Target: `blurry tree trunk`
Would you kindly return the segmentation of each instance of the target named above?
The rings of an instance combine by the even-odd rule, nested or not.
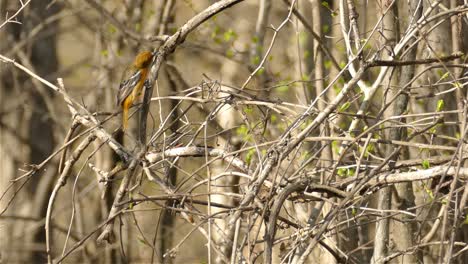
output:
[[[159,253],[160,251],[159,260],[162,263],[171,263],[172,259],[170,256],[165,258],[164,257],[165,252],[172,249],[174,242],[175,214],[169,210],[162,210],[160,216],[160,229],[159,236],[160,238]],[[169,103],[170,107],[168,109],[171,113],[168,118],[168,123],[172,125],[170,125],[170,138],[176,138],[178,127],[179,129],[178,114],[178,104],[176,100],[170,100]],[[176,186],[177,176],[177,170],[175,164],[177,163],[177,159],[171,159],[170,162],[174,164],[166,164],[164,170],[166,181],[172,186]],[[167,89],[169,94],[176,94],[177,90],[176,82],[169,78]],[[170,200],[165,204],[170,207],[174,206]],[[168,142],[169,145],[172,142]]]
[[[391,209],[392,193],[392,187],[386,187],[378,191],[377,208],[380,212],[376,224],[376,228],[374,238],[374,250],[371,262],[374,263],[384,263],[383,259],[386,257],[389,251],[389,247],[390,237],[389,238],[390,225],[389,210]],[[384,53],[392,56],[391,51],[398,41],[399,35],[399,28],[396,19],[398,16],[398,5],[384,0],[380,1],[380,2],[379,16],[384,16],[381,27],[382,36],[381,40],[381,44]],[[388,80],[384,85],[387,90],[392,90],[398,85],[397,81],[399,78],[399,69],[392,69],[387,76]],[[402,113],[406,108],[406,103],[402,101],[402,105],[398,108],[393,110],[389,115],[390,116],[397,113]],[[389,137],[401,137],[400,133],[402,133],[399,128],[395,131],[390,132]],[[393,146],[386,149],[386,156],[389,156],[394,150]],[[399,100],[406,100],[403,95]],[[389,12],[385,13],[386,9]]]
[[[23,100],[18,96],[19,90],[17,77],[18,73],[15,69],[2,65],[0,68],[0,169],[0,193],[4,194],[12,180],[18,176],[18,169],[22,164],[23,157],[27,157],[29,150],[25,135],[21,133],[21,128],[26,123],[19,120],[24,120],[25,112]],[[25,261],[27,257],[23,256],[24,252],[14,250],[15,246],[19,245],[14,238],[25,225],[19,221],[8,221],[0,218],[0,259],[5,262],[20,260]],[[20,32],[20,27],[15,24],[8,24],[0,30],[0,51],[8,50],[10,46],[18,40]],[[13,1],[0,1],[0,14],[4,14],[8,11],[12,11],[18,8],[17,3]],[[8,192],[3,199],[0,200],[0,212],[5,209],[14,192]],[[20,214],[16,209],[17,202],[13,202],[9,207],[13,209],[8,211],[4,214]]]
[[[316,95],[311,82],[309,82],[313,77],[313,72],[314,64],[317,63],[314,59],[314,53],[316,49],[314,49],[313,44],[314,43],[313,38],[304,25],[300,20],[301,19],[295,18],[298,28],[296,39],[297,45],[296,49],[297,57],[297,69],[296,71],[297,79],[304,81],[301,85],[302,89],[301,88],[297,89],[297,94],[298,100],[300,104],[306,105],[310,104]],[[311,1],[307,0],[308,1],[298,1],[297,5],[297,9],[303,17],[306,14],[311,12]],[[306,21],[310,24],[314,23],[311,21]],[[315,32],[321,32],[314,29]]]
[[[164,257],[164,254],[173,247],[174,242],[175,224],[175,214],[170,210],[162,209],[159,215],[159,232],[155,233],[159,236],[157,238],[159,251],[158,260],[161,263],[171,263],[173,259],[171,256]],[[152,34],[156,32],[160,35],[169,34],[169,25],[174,21],[175,17],[174,8],[177,1],[171,0],[157,1],[152,4],[151,8],[157,10],[154,21],[144,29]],[[174,100],[170,100],[166,108],[167,114],[162,115],[167,118],[167,124],[169,124],[169,134],[164,137],[170,139],[165,143],[166,147],[172,146],[171,138],[176,138],[178,127],[179,129],[178,115],[180,112],[178,108],[178,103]],[[159,93],[163,93],[169,95],[173,95],[177,94],[178,89],[182,90],[187,87],[179,87],[177,81],[171,77],[170,71],[165,71],[161,76],[158,82],[160,88]],[[176,186],[177,180],[177,171],[176,166],[178,159],[172,158],[164,166],[164,172],[165,180],[172,186]],[[168,80],[163,87],[162,77],[164,76]],[[164,203],[169,207],[174,206],[172,201]]]
[[[295,90],[296,97],[299,104],[307,106],[316,98],[316,89],[314,89],[314,66],[317,62],[315,57],[314,40],[310,31],[311,27],[315,21],[311,21],[309,14],[313,14],[311,1],[307,0],[299,0],[294,7],[301,16],[308,18],[307,21],[301,21],[298,17],[294,17],[297,28],[295,39],[295,45],[290,48],[295,51],[290,53],[296,55],[291,58],[295,63],[295,71],[296,79],[303,81]],[[318,202],[311,204],[303,204],[286,201],[284,205],[286,210],[294,212],[297,220],[304,225],[315,222],[320,214],[319,212],[322,207],[322,202]],[[280,247],[273,247],[273,263],[281,263],[283,253]],[[296,263],[307,246],[303,244],[299,244],[295,250],[292,263]],[[308,152],[312,153],[320,148],[319,144],[315,143],[306,143]],[[309,28],[303,24],[307,22]],[[314,30],[316,33],[321,31]],[[319,28],[321,24],[319,21]]]
[[[392,221],[390,232],[390,238],[393,243],[392,249],[399,251],[403,251],[414,246],[416,234],[416,223],[411,221],[411,217],[405,214],[398,215],[398,221]],[[399,94],[399,90],[406,86],[414,77],[415,69],[414,65],[402,67],[397,75],[398,82],[396,87],[390,88],[390,98],[397,96],[394,104],[391,110],[390,116],[396,116],[403,115],[408,109],[409,96],[406,92]],[[415,198],[412,183],[401,183],[395,185],[395,202],[392,209],[399,210],[410,211],[410,208],[415,208]],[[422,3],[418,1],[409,2],[408,13],[412,14],[411,20],[416,21],[422,16]],[[390,128],[388,138],[390,140],[399,140],[404,139],[407,135],[407,130],[405,126],[400,128]],[[419,250],[413,254],[404,255],[397,259],[399,263],[421,263],[422,259]],[[389,164],[390,168],[394,166],[397,160],[405,160],[409,159],[409,154],[407,148],[403,148],[402,153],[398,156],[393,157]],[[404,59],[410,61],[416,59],[417,49],[415,45],[407,54]],[[394,149],[387,147],[386,155],[390,155]],[[397,10],[398,6],[394,4],[395,17],[399,17]],[[407,119],[401,118],[398,122],[405,123]],[[407,27],[400,23],[399,28],[405,28]],[[414,41],[413,39],[408,45],[409,47]],[[389,15],[393,19],[391,12]],[[411,86],[406,89],[409,90]]]
[[[31,148],[29,154],[29,163],[34,164],[39,164],[51,154],[55,146],[52,122],[54,113],[49,111],[53,109],[52,100],[53,95],[50,89],[46,89],[42,84],[33,83],[26,81],[28,77],[21,77],[23,86],[19,89],[27,89],[31,113],[28,122],[28,141]],[[47,78],[56,72],[58,68],[58,62],[56,50],[56,38],[57,34],[49,34],[58,30],[58,23],[47,24],[42,32],[38,34],[35,40],[30,41],[25,51],[18,51],[21,63],[25,65],[29,64],[36,73]],[[29,183],[27,188],[32,194],[31,207],[30,216],[37,219],[43,219],[46,214],[46,208],[52,185],[56,171],[55,166],[50,166],[44,172],[34,175]],[[48,17],[58,13],[60,9],[59,4],[55,4],[48,7],[47,6],[51,1],[42,0],[38,1],[32,1],[29,5],[27,11],[33,14],[29,19],[25,20],[20,28],[20,33],[12,33],[20,38],[25,37],[34,27],[42,22]],[[38,228],[33,230],[30,234],[30,243],[40,245],[41,250],[35,250],[30,256],[29,263],[42,263],[46,261],[45,250],[45,233],[42,225]]]
[[[461,16],[455,16],[451,18],[452,38],[452,53],[461,52],[467,53],[468,49],[468,34],[465,33],[468,31],[468,26],[465,22],[464,24]],[[464,119],[463,112],[465,106],[465,102],[468,93],[463,91],[463,89],[457,89],[457,108],[460,112],[457,119],[460,121]],[[463,224],[461,228],[463,232],[459,232],[455,229],[451,229],[451,239],[457,239],[457,241],[468,241],[468,224]],[[455,194],[462,197],[457,197],[456,201],[460,201],[460,204],[455,205],[459,208],[459,214],[464,214],[468,213],[462,209],[466,207],[464,203],[463,196],[459,194]],[[468,263],[468,252],[465,251],[463,255],[462,253],[456,260],[460,263]],[[456,68],[453,70],[456,80],[462,78],[463,72],[462,68]],[[450,0],[450,8],[454,8],[459,5],[463,4],[463,1],[457,0]],[[463,128],[463,121],[459,126],[459,133],[462,135],[465,128]],[[464,62],[460,59],[458,59],[453,62],[459,64]],[[468,185],[465,185],[465,189],[463,195],[466,195]],[[461,167],[466,167],[466,160],[465,160]],[[447,254],[446,261],[449,261],[448,257],[451,256]],[[466,146],[464,146],[464,151],[466,151]],[[460,218],[458,218],[458,223],[460,223]]]
[[[314,61],[315,66],[314,70],[315,88],[315,94],[318,98],[318,107],[319,111],[323,111],[327,107],[328,97],[325,88],[324,56],[323,52],[319,48],[318,40],[315,40],[313,49],[314,51]],[[330,170],[332,166],[333,155],[330,142],[328,141],[323,141],[320,147],[323,148],[320,155],[321,161],[321,166],[324,170],[321,176],[321,182],[326,184],[332,180],[331,177]],[[320,37],[324,41],[323,27],[324,23],[323,24],[324,19],[321,14],[324,14],[326,10],[322,7],[322,1],[318,0],[311,0],[312,6],[312,17],[313,29]],[[333,249],[336,249],[338,245],[338,237],[336,233],[335,235],[329,235],[327,239],[323,242]],[[336,263],[336,258],[330,254],[327,250],[323,250],[325,253],[320,260],[326,263]],[[330,136],[330,127],[328,122],[324,122],[320,127],[320,136]],[[322,211],[323,218],[331,211],[331,204],[327,202],[323,204]],[[330,200],[336,202],[335,198]]]
[[[113,87],[118,81],[120,77],[116,75],[116,72],[112,70],[117,66],[115,54],[110,51],[120,48],[119,41],[113,41],[107,40],[104,36],[105,29],[104,28],[105,22],[103,26],[97,34],[97,43],[94,57],[96,58],[96,65],[100,65],[95,73],[94,79],[99,81],[96,86],[96,91],[91,99],[92,104],[96,111],[108,110],[110,113],[118,110],[115,100],[115,87]],[[95,219],[88,219],[88,221],[92,221],[96,224],[100,223],[107,216],[109,211],[112,206],[114,196],[112,183],[108,183],[100,182],[101,176],[96,174],[97,185],[99,188],[99,193],[101,197],[97,198],[100,202],[94,204],[99,207],[93,209],[101,214],[96,214]],[[103,142],[98,139],[94,142],[95,148],[101,148],[101,151],[98,151],[95,156],[96,167],[105,172],[110,172],[121,159]],[[107,246],[104,255],[100,260],[106,263],[118,263],[119,259],[119,252],[115,247]],[[123,138],[122,133],[118,133],[117,137]],[[117,140],[122,142],[122,139]]]
[[[24,163],[31,164],[39,164],[51,154],[55,145],[53,129],[54,109],[51,90],[46,88],[40,83],[32,81],[27,77],[12,68],[4,71],[5,67],[1,72],[0,98],[1,102],[0,123],[0,150],[2,154],[1,169],[1,182],[18,176],[18,170],[8,170],[15,161],[16,157],[21,156],[22,162],[15,164],[15,168],[21,168]],[[23,49],[18,50],[15,57],[21,64],[25,65],[39,75],[47,79],[58,70],[58,62],[56,52],[56,33],[58,29],[57,23],[49,23],[33,39],[29,40],[28,45]],[[41,221],[45,216],[47,203],[56,171],[56,164],[51,164],[45,169],[35,174],[27,185],[28,195],[19,208],[13,202],[8,213],[30,217],[36,221]],[[33,29],[47,18],[58,13],[60,9],[58,3],[46,8],[50,1],[30,1],[23,14],[18,17],[22,24],[9,23],[1,31],[1,51],[9,51],[14,44],[26,38]],[[12,235],[24,237],[23,244],[16,244],[21,246],[23,255],[12,259],[33,263],[42,263],[46,261],[45,254],[45,238],[43,225],[39,224],[28,230],[23,229],[21,224],[16,224],[1,238],[8,238],[1,240],[8,242],[7,248],[15,245]],[[2,1],[0,4],[1,14],[14,13],[19,7],[19,1]],[[30,14],[29,18],[24,20],[21,19],[24,14]],[[2,182],[0,189],[3,193],[3,186]],[[31,247],[36,247],[32,251]]]

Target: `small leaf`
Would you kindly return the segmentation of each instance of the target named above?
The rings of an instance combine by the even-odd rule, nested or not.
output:
[[[338,176],[342,177],[346,177],[347,173],[346,171],[348,170],[345,168],[339,168],[337,172]]]
[[[352,104],[349,102],[344,103],[341,107],[340,106],[339,112],[343,112],[347,110],[350,106]]]
[[[146,243],[144,239],[140,237],[137,238],[137,239],[141,244],[146,245]]]
[[[454,82],[453,85],[455,88],[459,89],[463,88],[463,85],[459,82]]]
[[[230,29],[224,33],[223,36],[225,42],[230,42],[228,41],[235,40],[237,38],[237,34],[231,29]]]
[[[324,34],[329,33],[330,28],[328,24],[326,24],[322,26],[322,31]]]
[[[332,149],[334,153],[338,154],[339,152],[339,142],[337,141],[332,141]]]
[[[254,149],[252,149],[248,151],[246,155],[246,161],[247,165],[250,165],[252,160],[253,155],[254,155],[256,150]]]
[[[441,76],[440,80],[444,80],[445,79],[449,76],[449,73],[447,72]]]
[[[217,25],[211,33],[211,37],[212,39],[216,39],[220,31],[220,27],[218,26]]]
[[[270,119],[271,122],[273,123],[277,121],[277,116],[275,114],[271,114]]]
[[[280,92],[284,93],[289,91],[289,86],[287,85],[282,85],[277,87],[276,86],[276,90],[279,92]]]
[[[111,25],[109,25],[109,30],[108,28],[109,32],[109,33],[113,34],[117,32],[117,30],[115,26]]]
[[[443,99],[441,99],[437,101],[436,113],[437,112],[441,112],[439,111],[443,110],[445,104]]]
[[[252,39],[253,44],[254,43],[258,43],[259,41],[259,40],[258,36],[253,36]]]
[[[434,196],[432,190],[431,191],[428,187],[427,189],[427,186],[424,186],[424,189],[428,196],[429,196],[429,200],[431,201],[434,200]]]
[[[260,62],[260,56],[257,55],[253,57],[252,60],[252,64],[255,65],[259,64]]]
[[[140,32],[142,28],[142,27],[141,23],[136,23],[135,26],[135,30],[136,32]]]
[[[230,49],[229,48],[226,52],[226,56],[229,58],[233,58],[234,56],[234,51]]]
[[[422,167],[425,169],[429,169],[430,167],[430,162],[427,160],[423,160],[422,163]]]
[[[243,136],[247,135],[248,131],[248,129],[246,125],[242,125],[236,129],[236,131],[237,135],[242,136]]]

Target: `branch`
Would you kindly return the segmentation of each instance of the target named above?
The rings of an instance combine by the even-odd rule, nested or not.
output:
[[[68,178],[72,170],[73,166],[78,160],[85,149],[94,141],[96,137],[91,133],[86,139],[82,141],[80,145],[77,148],[69,159],[65,162],[65,166],[53,190],[49,199],[49,203],[47,209],[45,226],[46,238],[46,250],[48,259],[48,263],[52,263],[51,247],[50,224],[53,206],[56,197],[60,188],[65,185]]]
[[[463,58],[465,54],[461,52],[459,52],[446,56],[442,56],[438,58],[432,58],[417,60],[400,61],[398,60],[377,60],[369,61],[368,64],[369,67],[376,67],[387,66],[394,67],[412,65],[423,65],[433,63],[441,62],[445,62],[455,60],[461,58]]]
[[[164,159],[164,158],[177,157],[204,157],[207,155],[211,157],[218,157],[224,160],[228,163],[231,164],[243,172],[247,173],[249,170],[246,164],[242,160],[238,158],[233,156],[227,152],[221,149],[200,147],[194,146],[196,147],[181,147],[169,149],[162,152],[150,152],[146,154],[146,159],[151,163],[155,163]]]

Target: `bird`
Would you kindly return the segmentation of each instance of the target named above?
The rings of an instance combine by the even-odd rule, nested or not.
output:
[[[148,75],[150,65],[156,53],[148,51],[142,51],[136,56],[131,65],[128,66],[123,73],[119,87],[117,98],[117,105],[122,108],[122,130],[125,131],[128,126],[128,115],[130,107],[139,99],[142,93],[143,88]]]

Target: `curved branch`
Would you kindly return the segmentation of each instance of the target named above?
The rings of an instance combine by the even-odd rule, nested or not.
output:
[[[272,263],[272,251],[274,239],[276,232],[276,222],[282,207],[287,198],[293,193],[298,192],[308,191],[321,192],[326,193],[332,196],[343,198],[347,196],[347,193],[335,188],[329,186],[317,184],[309,184],[305,182],[290,184],[281,191],[276,198],[271,210],[269,217],[268,226],[266,230],[265,239],[265,263]],[[340,256],[335,252],[328,247],[324,246],[339,262],[344,262]]]

